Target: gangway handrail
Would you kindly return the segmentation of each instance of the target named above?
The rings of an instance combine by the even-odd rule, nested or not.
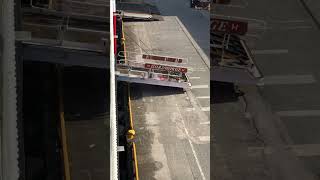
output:
[[[186,75],[182,74],[184,73],[179,73],[179,75],[172,74],[169,72],[166,73],[162,72],[156,72],[153,70],[144,68],[134,69],[138,67],[133,67],[128,65],[122,64],[118,64],[117,67],[128,67],[126,68],[122,68],[128,70],[128,74],[127,74],[130,78],[130,73],[135,73],[133,72],[141,73],[140,79],[153,79],[157,77],[161,78],[161,77],[166,79],[160,80],[161,81],[170,81],[173,79],[174,79],[178,82],[183,82],[188,83],[189,81],[189,80]],[[124,75],[119,71],[117,71],[116,75]],[[144,71],[138,69],[145,69]]]
[[[150,69],[151,69],[153,68],[146,68],[145,65],[150,63],[146,63],[137,61],[133,61],[134,64],[139,65],[141,66],[133,66],[133,65],[128,63],[126,64],[117,64],[116,67],[128,67],[128,69],[140,68],[145,69],[148,71]],[[187,69],[187,67],[181,66],[169,66],[165,64],[157,63],[153,63],[152,65],[166,66],[168,67],[179,68],[183,68]],[[170,72],[178,72],[176,71],[167,71]],[[180,72],[184,74],[186,73],[184,72]],[[156,70],[156,69],[152,69],[154,70]]]
[[[134,67],[129,65],[123,64],[118,64],[117,67],[127,67],[126,69],[129,71],[139,72],[152,74],[156,74],[165,76],[176,77],[183,77],[182,73],[179,75],[170,74],[168,71],[168,73],[164,73],[156,72],[155,71],[151,69],[147,69],[142,67]],[[136,68],[143,69],[146,71],[141,70],[133,69]]]
[[[129,63],[139,64],[142,65],[142,66],[146,64],[150,64],[149,62],[145,62],[136,60],[120,59],[116,61],[121,62],[128,62],[126,63],[125,64],[131,67],[135,67],[133,66],[131,66],[133,65]],[[151,63],[154,64],[163,66],[167,66],[180,68],[184,68],[189,69],[185,66],[183,66],[175,64],[174,65],[162,63],[156,62]]]
[[[174,67],[187,68],[186,66],[181,66],[185,64],[179,63],[181,64],[171,63],[165,64],[165,62],[159,61],[149,62],[151,61],[142,61],[134,59],[135,60],[125,59],[118,59],[117,62],[121,64],[128,64],[132,63],[135,64],[140,64],[142,65],[150,63],[160,65],[170,66]],[[163,62],[161,63],[159,62]]]

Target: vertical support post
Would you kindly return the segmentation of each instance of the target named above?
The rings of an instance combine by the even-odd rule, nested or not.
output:
[[[58,77],[58,83],[59,109],[60,126],[61,134],[61,138],[63,154],[64,170],[64,174],[65,180],[71,180],[70,170],[69,159],[68,148],[67,144],[66,129],[64,115],[63,91],[62,87],[63,81],[62,71],[62,67],[58,65],[57,67]]]
[[[117,147],[118,145],[117,124],[116,93],[116,87],[115,66],[115,60],[116,62],[115,54],[116,56],[115,51],[114,27],[115,19],[114,14],[116,10],[116,5],[115,0],[110,0],[110,17],[114,17],[110,19],[110,50],[109,48],[110,56],[110,176],[109,180],[118,180],[119,175],[118,174],[118,156]]]
[[[0,166],[0,179],[11,180],[17,180],[20,174],[18,164],[18,147],[17,112],[17,108],[16,69],[15,52],[16,54],[15,45],[15,16],[14,11],[15,7],[13,0],[5,0],[0,2],[0,32],[1,42],[0,46],[1,50],[0,59],[0,79],[1,77],[0,84],[1,82],[0,99],[0,124],[1,128],[0,143],[0,157],[1,161]]]

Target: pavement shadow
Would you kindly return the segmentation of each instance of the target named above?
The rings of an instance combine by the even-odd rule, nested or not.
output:
[[[109,71],[102,69],[91,68],[75,67],[69,67],[64,69],[63,76],[63,85],[64,107],[66,118],[66,120],[79,120],[84,119],[89,120],[94,118],[107,116],[109,113],[109,77]]]
[[[160,11],[158,9],[154,4],[143,2],[138,3],[128,0],[130,1],[124,2],[117,2],[117,9],[129,12],[141,13],[152,14],[160,15]]]
[[[175,95],[179,94],[183,94],[185,91],[181,88],[169,87],[152,85],[142,84],[137,84],[133,83],[129,85],[134,89],[135,89],[135,95],[131,97],[134,100],[141,99],[142,97],[142,89],[144,93],[143,97],[144,96],[145,97],[164,96]]]
[[[105,179],[110,173],[110,159],[109,155],[110,139],[109,123],[104,123],[109,120],[109,109],[110,104],[109,97],[109,71],[105,69],[90,68],[82,67],[65,67],[63,71],[63,95],[65,116],[67,131],[67,138],[70,155],[70,160],[72,165],[71,170],[71,176],[75,179],[81,180],[86,178],[81,171],[88,171],[92,177],[92,179],[98,180]],[[80,153],[82,158],[78,158]],[[101,169],[101,171],[97,171],[96,169]]]
[[[19,133],[19,145],[21,149],[19,149],[19,157],[21,170],[20,174],[22,178],[28,180],[30,179],[34,180],[53,179],[62,179],[62,162],[59,151],[57,151],[57,143],[60,141],[57,129],[59,129],[59,113],[56,74],[56,70],[54,64],[33,62],[23,63],[23,89],[20,93],[22,100],[21,108],[22,121],[18,121]],[[49,167],[45,162],[50,162]]]
[[[219,104],[223,103],[234,102],[238,101],[239,94],[235,91],[235,85],[232,83],[225,82],[211,81],[210,84],[210,93],[211,97],[210,100],[210,104]]]
[[[139,175],[141,180],[156,180],[155,176],[157,171],[164,166],[159,162],[155,161],[155,160],[152,156],[152,146],[154,139],[155,134],[149,128],[148,130],[147,120],[144,116],[140,116],[146,113],[144,111],[146,108],[146,104],[141,101],[135,101],[132,97],[141,97],[142,93],[142,89],[137,89],[137,87],[133,87],[131,84],[131,88],[135,91],[131,91],[131,98],[134,103],[132,103],[133,115],[133,119],[136,132],[136,139],[135,141],[137,149],[137,155],[139,170]],[[143,88],[142,86],[138,86],[139,88]]]

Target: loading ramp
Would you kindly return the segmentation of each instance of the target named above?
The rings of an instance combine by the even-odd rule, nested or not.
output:
[[[118,81],[124,81],[134,83],[148,84],[153,85],[173,87],[188,89],[192,87],[187,74],[188,68],[184,66],[186,65],[188,61],[186,58],[174,57],[148,53],[144,53],[140,51],[127,51],[125,48],[125,43],[126,35],[124,34],[122,17],[118,14],[116,28],[117,29],[116,34],[117,37],[122,37],[120,42],[117,48],[117,56],[116,69],[115,73]]]

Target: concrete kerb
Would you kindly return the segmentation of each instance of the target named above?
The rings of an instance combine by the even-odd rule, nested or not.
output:
[[[209,70],[210,68],[210,59],[208,57],[203,51],[193,38],[186,28],[183,24],[178,17],[175,17],[178,23],[190,41],[196,50],[198,54],[199,54],[201,58],[208,68]]]
[[[306,10],[307,12],[311,17],[317,26],[319,30],[320,28],[320,1],[312,0],[300,0],[301,3]]]

